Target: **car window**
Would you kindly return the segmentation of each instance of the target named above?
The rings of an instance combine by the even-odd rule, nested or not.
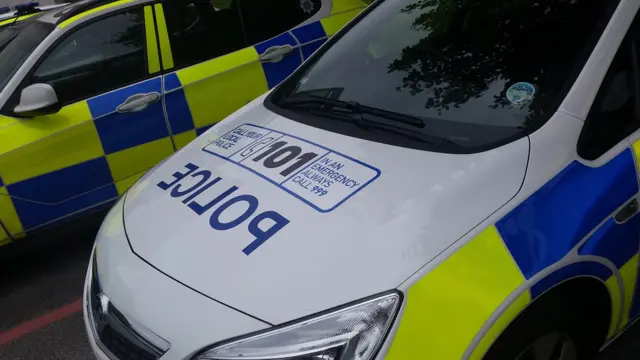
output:
[[[639,54],[636,40],[629,35],[621,44],[603,81],[584,125],[578,144],[578,152],[580,156],[588,160],[595,160],[640,127],[640,114],[638,110],[637,94],[635,89],[638,84],[638,73],[634,69],[634,59],[638,59]]]
[[[275,111],[284,111],[294,120],[335,132],[394,145],[439,152],[461,153],[478,152],[499,146],[526,135],[540,126],[554,113],[589,56],[617,4],[598,0],[526,0],[516,1],[488,0],[455,2],[455,6],[448,0],[399,0],[378,2],[364,18],[333,40],[280,86],[269,100]],[[331,100],[333,105],[309,109],[314,104],[285,104],[287,99],[304,100],[304,96]],[[375,126],[375,131],[362,126],[362,121],[352,121],[356,117],[337,114],[337,102],[341,102],[343,110],[351,112],[366,112],[367,125]]]
[[[179,68],[202,62],[246,47],[237,0],[194,0],[190,1],[178,0],[173,0],[162,3],[166,19],[173,58],[175,66]]]
[[[0,30],[0,90],[2,90],[31,53],[55,28],[53,25],[42,23],[35,21],[26,21],[20,24]]]
[[[256,44],[285,32],[304,22],[318,12],[322,6],[322,0],[240,0],[240,5],[242,17],[248,43],[252,45]]]
[[[146,77],[145,39],[142,8],[116,14],[86,25],[73,32],[55,46],[33,73],[30,83],[46,83],[52,85],[56,92],[61,103],[68,104],[142,80]]]

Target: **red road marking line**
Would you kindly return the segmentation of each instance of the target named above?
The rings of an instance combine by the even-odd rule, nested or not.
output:
[[[79,299],[50,312],[36,318],[27,321],[7,331],[0,334],[0,345],[3,345],[20,338],[46,326],[50,324],[70,316],[78,312],[82,309],[82,299]]]

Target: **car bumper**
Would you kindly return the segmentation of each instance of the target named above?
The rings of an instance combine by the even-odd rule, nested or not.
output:
[[[222,340],[267,328],[269,325],[232,309],[189,288],[166,276],[136,256],[129,246],[122,223],[122,200],[108,214],[98,234],[95,247],[85,281],[83,301],[83,316],[90,344],[97,358],[101,360],[127,360],[109,353],[109,346],[105,346],[97,334],[90,306],[93,269],[93,264],[95,260],[100,286],[100,291],[108,296],[109,302],[132,323],[144,327],[144,331],[140,332],[157,336],[168,343],[168,350],[158,358],[162,360],[189,359],[203,349]]]

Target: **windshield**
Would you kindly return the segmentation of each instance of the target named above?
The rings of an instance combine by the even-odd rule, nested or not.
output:
[[[494,147],[525,135],[552,114],[591,52],[615,5],[599,0],[388,0],[381,3],[322,53],[316,56],[276,90],[269,100],[275,105],[274,111],[285,111],[287,116],[301,122],[354,136],[401,146],[447,152],[471,152]],[[367,109],[373,108],[421,119],[423,126],[410,125],[375,115],[375,126],[364,126],[362,121],[329,121],[336,116],[336,100],[352,106],[342,106],[342,117],[346,108],[358,112],[354,104]],[[319,98],[332,100],[331,106],[319,105]],[[315,100],[304,106],[299,105],[310,97]],[[430,136],[421,142],[420,134]],[[402,132],[411,134],[411,139]]]
[[[11,78],[37,46],[52,32],[55,27],[53,25],[39,22],[34,20],[26,20],[12,26],[0,30],[0,65],[0,91],[5,87]]]

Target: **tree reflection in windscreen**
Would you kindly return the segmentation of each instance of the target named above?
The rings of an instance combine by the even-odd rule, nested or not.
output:
[[[572,74],[583,65],[593,46],[592,38],[608,4],[599,0],[386,0],[328,50],[309,70],[297,85],[295,92],[325,88],[343,88],[340,99],[434,120],[452,120],[456,122],[510,129],[518,132],[532,121],[551,114],[555,103],[572,80]],[[534,85],[536,91],[532,100],[515,105],[505,97],[506,90],[516,82],[527,82]]]

